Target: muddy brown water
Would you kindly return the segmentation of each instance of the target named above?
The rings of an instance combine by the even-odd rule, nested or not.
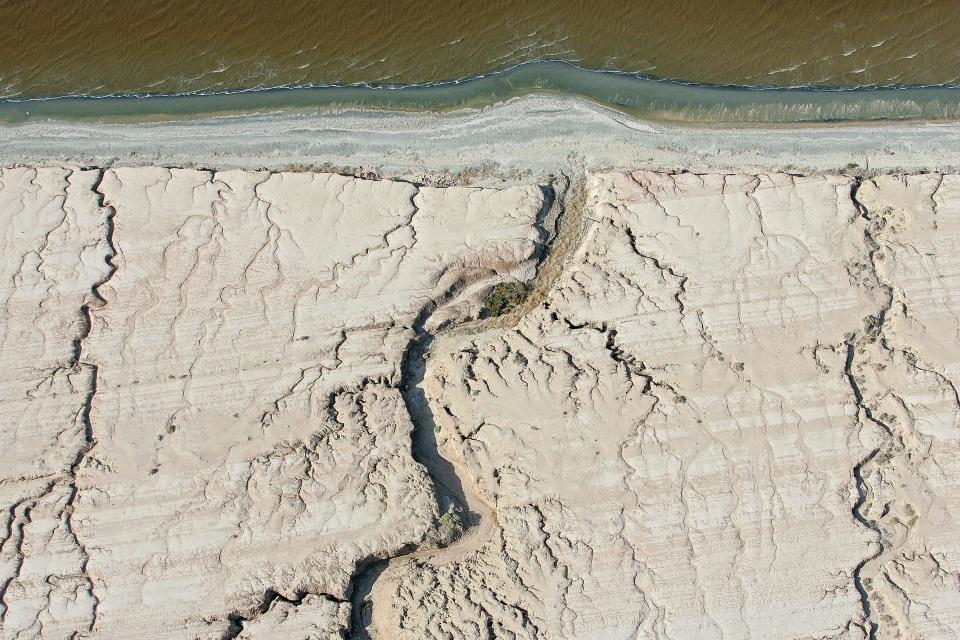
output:
[[[7,98],[86,94],[175,93],[327,83],[432,83],[480,74],[535,59],[562,59],[590,68],[623,70],[690,82],[744,85],[874,87],[892,85],[935,85],[960,82],[960,2],[879,0],[764,2],[753,0],[701,1],[547,0],[527,1],[397,0],[390,2],[269,1],[199,2],[192,0],[87,0],[0,0],[0,95]]]

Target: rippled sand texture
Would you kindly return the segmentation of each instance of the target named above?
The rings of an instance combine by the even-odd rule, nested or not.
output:
[[[960,72],[960,3],[945,1],[918,3],[857,0],[797,8],[793,3],[661,1],[626,3],[616,0],[543,0],[534,4],[495,0],[483,3],[439,1],[378,3],[286,2],[281,10],[266,2],[200,3],[185,0],[156,3],[147,0],[105,1],[95,10],[77,1],[32,3],[28,12],[21,1],[0,0],[0,94],[7,97],[99,93],[180,92],[312,83],[420,83],[460,78],[536,59],[565,59],[587,67],[637,71],[663,78],[726,84],[868,86],[896,84],[937,84],[957,82]]]

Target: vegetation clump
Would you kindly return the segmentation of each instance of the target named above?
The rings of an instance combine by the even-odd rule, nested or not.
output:
[[[495,285],[483,303],[483,308],[488,316],[496,317],[502,315],[523,302],[526,298],[528,293],[527,287],[523,283],[516,281],[500,282]]]
[[[464,527],[460,516],[455,512],[451,510],[446,513],[438,519],[439,536],[441,544],[445,545],[449,544],[459,538],[464,533]]]

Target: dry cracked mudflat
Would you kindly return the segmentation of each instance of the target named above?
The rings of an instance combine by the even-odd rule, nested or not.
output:
[[[0,170],[0,639],[53,638],[513,639],[960,638],[960,176],[606,173],[504,188],[436,187],[323,173],[219,172],[167,168],[81,169],[55,168]],[[484,297],[503,281],[528,284],[528,300],[499,318],[483,318]]]

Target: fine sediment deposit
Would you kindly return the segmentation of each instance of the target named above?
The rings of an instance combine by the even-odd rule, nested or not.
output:
[[[5,462],[0,468],[0,638],[583,638],[956,638],[960,633],[960,256],[960,177],[952,174],[870,175],[606,171],[507,185],[430,187],[410,182],[311,172],[213,171],[151,167],[4,169],[0,175],[1,439]],[[515,308],[493,318],[488,295],[499,282],[530,295]]]
[[[437,508],[429,475],[411,456],[411,424],[398,389],[399,365],[420,309],[481,290],[488,279],[529,278],[539,239],[536,223],[544,198],[538,187],[497,190],[420,188],[400,182],[358,180],[332,174],[215,173],[161,169],[76,172],[11,170],[3,173],[4,354],[15,365],[5,369],[2,437],[8,454],[2,481],[4,505],[2,637],[83,634],[92,637],[250,637],[270,628],[284,634],[306,628],[334,633],[349,619],[350,578],[359,564],[422,543],[432,535]],[[282,614],[298,601],[296,616]]]

